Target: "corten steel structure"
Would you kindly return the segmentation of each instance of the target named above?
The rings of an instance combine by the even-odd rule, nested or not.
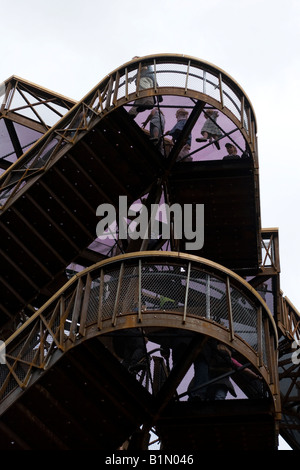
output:
[[[260,228],[259,173],[255,115],[247,95],[229,75],[213,65],[188,56],[165,54],[137,58],[123,65],[107,76],[78,103],[15,77],[2,84],[0,168],[1,294],[0,314],[2,349],[0,404],[0,448],[5,449],[83,449],[116,450],[122,446],[132,450],[150,448],[149,436],[157,435],[162,449],[179,451],[209,449],[276,449],[279,431],[294,449],[300,449],[300,417],[299,366],[295,349],[300,335],[298,311],[280,291],[278,230]],[[231,379],[238,397],[228,395],[226,400],[191,401],[194,367],[206,347],[215,341],[230,347],[240,366],[218,374]],[[150,222],[153,204],[164,203],[165,207],[184,209],[188,203],[195,210],[197,204],[204,204],[204,245],[189,250],[189,233],[181,220],[182,236],[177,238],[178,220],[171,217],[167,224],[162,213],[158,233],[145,238],[134,236],[139,231],[130,213],[120,214],[120,196],[126,196],[128,207],[147,208]],[[109,204],[116,209],[116,220],[108,227],[106,237],[96,237],[97,209],[101,204]],[[157,140],[147,126],[147,117],[154,109],[161,122],[165,119],[165,136]],[[172,139],[167,132],[174,126],[176,110],[187,110],[187,119],[178,136]],[[200,131],[210,120],[215,127],[214,136],[205,140]],[[224,158],[227,142],[235,145],[240,158]],[[138,364],[127,362],[133,351],[140,353]],[[183,349],[176,362],[174,353],[179,343]],[[216,379],[210,378],[199,390],[215,384]],[[124,227],[129,235],[126,240],[121,234]],[[249,368],[258,379],[250,379]]]

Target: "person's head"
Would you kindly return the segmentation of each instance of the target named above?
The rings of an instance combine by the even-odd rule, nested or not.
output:
[[[187,119],[188,115],[188,111],[187,111],[183,108],[176,110],[176,116],[177,120]]]
[[[225,146],[229,155],[233,155],[237,154],[237,150],[235,146],[234,145],[230,143],[226,143]]]
[[[218,114],[217,110],[213,109],[206,109],[205,112],[205,118],[207,119],[209,117],[217,117],[219,116],[219,112]]]

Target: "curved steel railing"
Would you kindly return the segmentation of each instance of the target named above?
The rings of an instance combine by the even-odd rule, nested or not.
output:
[[[92,337],[130,328],[176,328],[203,334],[217,339],[230,346],[245,357],[261,374],[273,395],[278,394],[278,385],[276,361],[277,331],[273,318],[263,300],[249,284],[233,272],[213,262],[194,256],[172,252],[143,252],[119,256],[99,263],[77,274],[6,341],[6,365],[2,365],[1,401],[16,388],[26,388],[31,382],[34,375],[47,369],[62,354]]]
[[[279,328],[284,332],[279,341],[279,352],[278,369],[282,408],[282,418],[280,426],[282,437],[291,445],[294,450],[300,450],[300,399],[299,388],[300,366],[300,314],[287,297],[283,297],[281,292],[280,301],[281,304],[280,313],[281,311]]]
[[[195,101],[200,100],[220,110],[232,121],[242,134],[253,157],[255,166],[258,168],[256,134],[256,120],[253,108],[246,94],[233,78],[220,69],[207,62],[188,56],[169,54],[162,54],[138,58],[123,65],[108,75],[97,85],[61,119],[47,132],[0,177],[0,206],[5,207],[11,197],[18,192],[31,180],[51,165],[71,147],[85,132],[93,127],[108,113],[120,106],[125,106],[134,100],[149,96],[170,95],[187,96]],[[148,89],[140,89],[139,85],[143,66],[149,66],[153,72],[153,87]]]

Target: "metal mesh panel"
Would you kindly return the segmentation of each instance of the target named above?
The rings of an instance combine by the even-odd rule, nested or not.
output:
[[[14,348],[10,352],[6,357],[6,361],[7,365],[1,365],[1,384],[8,377],[9,373],[8,364],[12,369],[14,374],[17,378],[10,374],[4,396],[5,396],[18,386],[17,379],[22,382],[24,381],[27,373],[30,368],[30,365],[24,362],[32,362],[36,354],[39,347],[39,343],[40,339],[39,333],[38,322],[34,327],[32,336],[30,340],[27,340],[31,332],[29,330],[29,335]],[[15,363],[15,357],[19,356],[22,358],[22,362]]]
[[[266,338],[264,322],[263,321],[262,334],[262,359],[265,365],[266,364],[268,363],[267,357],[266,344]]]
[[[222,81],[223,98],[223,102],[226,107],[240,120],[241,120],[241,101],[229,86],[223,82]]]
[[[186,64],[157,64],[156,66],[157,82],[160,87],[168,86],[172,86],[176,87],[185,88],[187,68]]]
[[[129,266],[124,269],[124,273],[121,279],[120,289],[119,294],[119,299],[117,309],[117,313],[124,313],[127,311],[136,311],[138,306],[138,267],[132,266],[134,267]]]
[[[113,314],[119,315],[138,311],[139,299],[141,294],[142,309],[164,311],[177,311],[183,313],[185,304],[187,283],[189,287],[187,299],[187,314],[203,317],[229,327],[228,302],[226,291],[226,282],[200,269],[192,268],[188,279],[188,272],[187,265],[182,266],[163,264],[143,264],[140,274],[142,279],[139,279],[139,266],[125,266],[124,270],[116,269],[105,274],[102,289],[103,294],[102,305],[102,319],[112,318]],[[230,287],[230,294],[234,333],[240,337],[256,351],[258,351],[257,324],[257,310],[254,304],[246,298],[244,294],[234,287]],[[87,316],[87,323],[95,322],[98,316],[100,288],[100,279],[95,279],[92,284]],[[265,344],[265,335],[263,330],[263,359],[266,360]]]
[[[23,350],[22,357],[23,360],[28,362],[32,362],[34,359],[36,355],[38,350],[41,346],[40,340],[43,333],[39,331],[38,324],[34,330],[34,331],[30,342],[29,342],[25,340],[24,343],[28,343],[26,344],[26,348],[27,349]]]
[[[31,324],[31,328],[27,329],[28,333],[20,343],[10,351],[10,355],[16,357],[21,356],[24,361],[28,362],[32,362],[36,353],[36,350],[39,346],[40,340],[40,336],[39,319],[33,327]]]
[[[180,271],[181,268],[176,266],[158,266],[152,267],[150,266],[143,270],[142,277],[142,285],[143,301],[148,309],[172,310],[176,309],[179,310],[183,308],[184,302],[184,293],[185,291],[182,279],[183,275]]]
[[[97,321],[99,304],[100,284],[100,280],[98,279],[92,282],[91,290],[90,292],[88,309],[87,314],[87,324],[90,324]]]
[[[17,382],[15,378],[11,375],[10,375],[9,379],[7,379],[7,378],[9,374],[9,369],[7,365],[3,364],[1,364],[0,369],[0,381],[1,385],[6,384],[6,380],[8,380],[7,386],[6,385],[5,390],[2,395],[2,392],[1,395],[1,399],[2,399],[18,386]],[[9,362],[8,358],[6,362]]]
[[[150,310],[155,309],[160,309],[160,295],[157,288],[157,273],[151,267],[147,267],[142,269],[142,289],[141,293],[142,299],[142,303],[146,308]]]
[[[126,95],[126,76],[124,75],[122,76],[121,76],[119,81],[117,93],[117,97],[116,95],[117,100],[120,99]],[[127,85],[128,86],[129,86],[128,82]],[[112,91],[115,92],[115,90]]]
[[[189,284],[188,302],[187,307],[189,314],[194,314],[200,316],[207,316],[208,312],[209,300],[207,296],[207,279],[208,275],[202,271],[196,270],[191,270]]]
[[[57,315],[54,320],[52,329],[54,333],[55,335],[60,327],[60,324],[61,320],[60,315]]]
[[[250,303],[248,299],[235,288],[231,288],[231,301],[233,318],[234,328],[235,333],[243,339],[257,352],[257,312],[255,306]]]
[[[220,101],[219,81],[217,77],[207,72],[204,72],[204,82],[203,87],[204,93],[219,101]]]
[[[29,366],[23,363],[18,362],[15,367],[14,364],[14,359],[11,359],[7,358],[7,362],[11,367],[14,366],[14,373],[20,381],[23,381],[29,368]],[[15,381],[15,379],[12,380]]]
[[[64,329],[66,335],[69,335],[70,331],[71,324],[73,312],[74,298],[74,297],[71,292],[71,294],[67,296],[67,297],[64,301],[64,308],[66,312],[68,309],[68,315],[65,321]]]
[[[137,70],[135,70],[128,73],[128,94],[136,92],[136,80]]]
[[[249,132],[249,121],[248,117],[247,112],[248,111],[244,110],[243,115],[243,122],[242,120],[243,125],[247,132]]]
[[[225,282],[217,278],[210,276],[208,288],[210,293],[210,314],[209,318],[219,323],[223,323],[228,316],[228,308],[226,296],[226,286]]]
[[[117,290],[119,275],[119,269],[118,269],[104,275],[104,280],[103,293],[102,306],[103,304],[102,313],[102,319],[104,320],[108,318],[112,317]]]
[[[225,316],[227,316],[226,291],[226,286],[224,282],[207,273],[197,270],[192,270],[190,275],[188,305],[188,313],[202,316],[215,321],[220,321]]]
[[[204,81],[203,78],[204,72],[198,68],[190,66],[188,79],[187,86],[188,89],[203,92],[203,85]]]

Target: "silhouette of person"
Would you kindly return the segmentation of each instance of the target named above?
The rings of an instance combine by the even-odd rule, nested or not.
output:
[[[170,131],[167,131],[165,135],[171,135],[172,139],[175,144],[177,140],[178,140],[183,129],[187,121],[188,116],[188,112],[183,108],[181,108],[176,111],[176,116],[177,122]],[[191,143],[192,137],[191,133],[190,133],[185,142],[178,156],[178,160],[188,155],[189,151],[191,147]]]
[[[142,124],[142,126],[144,129],[150,120],[150,139],[156,144],[162,144],[161,139],[164,133],[165,125],[165,117],[162,111],[161,111],[157,109],[153,109],[150,113],[146,119]]]
[[[220,150],[220,146],[218,141],[216,140],[222,136],[222,132],[216,124],[217,119],[219,115],[218,111],[212,109],[208,109],[205,113],[206,122],[204,124],[201,130],[201,135],[202,133],[203,138],[196,138],[197,143],[198,142],[206,142],[208,139],[211,143],[214,138],[214,143],[218,150]]]
[[[141,66],[140,80],[139,78],[138,90],[143,90],[153,88],[155,83],[154,72],[152,66],[146,66]],[[155,101],[154,96],[149,96],[151,97],[146,97],[135,100],[133,105],[131,109],[130,108],[129,113],[134,119],[137,114],[148,109],[152,109],[154,105]],[[137,74],[129,80],[131,81],[136,80],[137,84]],[[137,56],[132,58],[135,59],[139,57]]]
[[[240,159],[240,157],[241,156],[237,155],[237,151],[236,147],[232,144],[230,143],[226,143],[225,146],[227,150],[228,154],[229,155],[224,156],[223,159],[223,160],[232,159]]]

